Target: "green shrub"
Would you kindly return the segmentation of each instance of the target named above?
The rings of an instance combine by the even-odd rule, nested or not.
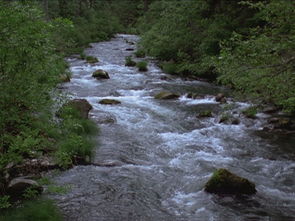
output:
[[[136,66],[136,62],[132,60],[131,56],[129,56],[125,58],[125,66],[129,66],[132,67]]]
[[[0,219],[3,221],[36,221],[40,220],[45,221],[62,221],[63,219],[61,214],[57,208],[52,201],[48,200],[38,199],[40,200],[30,201],[26,202],[18,208],[11,209],[7,211],[0,215]]]
[[[165,62],[161,63],[161,66],[164,72],[168,74],[176,74],[177,72],[177,64],[176,64],[173,62]]]
[[[3,195],[5,196],[0,196],[0,212],[2,209],[6,209],[10,207],[11,205],[9,201],[9,198],[11,198],[7,195]]]
[[[139,58],[144,58],[146,55],[144,50],[142,49],[140,49],[135,52],[135,56]]]
[[[61,129],[61,136],[57,145],[57,152],[55,153],[55,157],[57,162],[61,167],[66,168],[70,167],[74,163],[77,157],[88,161],[87,159],[91,159],[93,149],[95,145],[94,141],[92,140],[92,136],[98,134],[98,129],[95,123],[90,120],[81,118],[79,111],[75,109],[68,106],[64,106],[61,110],[59,116],[62,120],[59,126]]]
[[[257,113],[257,108],[256,106],[252,106],[248,108],[242,111],[242,112],[246,117],[251,118],[255,118]]]
[[[86,58],[86,56],[84,52],[81,52],[80,55],[80,59],[85,60]]]
[[[136,65],[139,71],[147,71],[148,70],[147,66],[147,62],[145,61],[141,61],[136,64]]]

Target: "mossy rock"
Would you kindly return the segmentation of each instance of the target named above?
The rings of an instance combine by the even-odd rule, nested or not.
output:
[[[56,114],[57,117],[61,117],[62,118],[66,115],[78,115],[76,116],[84,119],[88,119],[88,116],[89,112],[92,108],[92,107],[89,102],[85,99],[74,99],[63,105],[60,109]]]
[[[255,184],[244,178],[238,176],[232,173],[225,169],[219,169],[214,172],[214,173],[210,179],[206,184],[205,187],[205,191],[210,193],[221,194],[229,194],[240,195],[244,194],[249,195],[254,194],[256,193]]]
[[[136,62],[132,60],[131,56],[129,56],[125,58],[125,66],[128,66],[132,67],[136,66],[137,63]]]
[[[121,102],[117,100],[111,99],[103,99],[99,101],[100,104],[107,105],[116,105],[121,104]]]
[[[166,91],[163,91],[159,93],[154,96],[155,99],[178,99],[179,97],[179,95],[177,94]]]
[[[99,61],[96,57],[90,56],[86,56],[86,61],[89,63],[93,64],[99,62]]]
[[[107,72],[103,70],[99,69],[100,70],[95,70],[97,71],[93,72],[92,77],[96,78],[97,79],[108,79],[110,78],[108,72]]]
[[[212,115],[212,111],[208,110],[204,111],[203,111],[198,114],[199,119],[200,118],[211,117],[214,115]]]
[[[66,74],[62,74],[61,76],[60,74],[60,82],[67,83],[65,82],[70,82],[70,75]]]

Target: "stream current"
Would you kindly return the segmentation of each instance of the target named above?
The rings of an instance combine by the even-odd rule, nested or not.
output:
[[[89,117],[99,124],[100,133],[97,137],[97,146],[93,159],[94,163],[107,166],[77,166],[54,177],[55,183],[59,185],[69,185],[70,189],[66,194],[58,195],[53,194],[49,196],[55,200],[65,216],[65,220],[80,221],[182,221],[264,220],[283,221],[295,220],[295,138],[291,136],[281,136],[262,132],[262,124],[267,116],[261,113],[257,119],[247,119],[240,115],[241,110],[250,104],[232,101],[222,105],[214,101],[214,95],[221,92],[228,93],[225,89],[205,82],[186,80],[164,74],[152,58],[134,59],[148,61],[148,72],[140,72],[134,67],[125,67],[125,57],[134,53],[130,48],[136,49],[136,44],[129,43],[139,41],[137,36],[120,34],[108,42],[93,43],[91,48],[85,50],[85,54],[97,57],[100,61],[93,66],[77,58],[68,58],[72,75],[71,82],[63,84],[63,91],[73,98],[87,99],[93,107]],[[232,172],[248,179],[256,184],[257,194],[241,198],[208,194],[202,189],[216,168],[227,168]],[[240,125],[230,125],[217,123],[216,116],[227,110],[241,119]],[[177,100],[157,100],[152,97],[163,89],[183,95]],[[97,69],[103,69],[109,73],[111,79],[97,80],[90,75]],[[105,97],[121,101],[121,105],[102,105],[97,102]],[[197,119],[196,114],[208,109],[213,111],[215,117]],[[196,93],[201,96],[196,99],[189,99],[184,95],[188,93]]]

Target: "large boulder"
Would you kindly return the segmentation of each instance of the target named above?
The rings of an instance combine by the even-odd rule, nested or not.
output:
[[[155,99],[175,99],[179,98],[179,95],[177,94],[166,91],[163,91],[159,93],[154,96]]]
[[[99,101],[100,104],[107,105],[114,105],[121,104],[121,102],[117,100],[111,99],[103,99]]]
[[[215,101],[218,102],[222,103],[226,103],[226,99],[224,94],[220,93],[215,96]]]
[[[88,119],[88,115],[90,110],[92,109],[92,107],[89,102],[85,99],[74,99],[63,105],[61,109],[57,112],[57,116],[60,117],[62,117],[63,112],[68,108],[70,108],[78,111],[79,114],[81,118],[86,119]]]
[[[70,75],[66,74],[61,74],[60,77],[60,82],[67,83],[65,82],[70,82]]]
[[[108,72],[107,72],[103,70],[100,69],[96,70],[94,73],[93,71],[92,77],[96,78],[97,79],[108,79],[110,78]]]
[[[18,199],[23,197],[23,195],[28,189],[34,191],[39,194],[42,193],[43,189],[36,181],[29,179],[21,177],[17,178],[15,178],[9,182],[7,190],[7,193],[14,199]]]
[[[232,194],[237,195],[248,194],[248,195],[256,193],[255,184],[244,178],[238,176],[232,173],[225,169],[217,169],[212,176],[205,186],[205,191],[210,193],[223,194]]]

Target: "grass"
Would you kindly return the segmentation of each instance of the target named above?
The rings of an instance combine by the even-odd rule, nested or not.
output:
[[[135,56],[139,58],[144,58],[146,55],[144,50],[140,49],[135,52]]]
[[[177,65],[175,63],[171,62],[163,62],[161,65],[163,71],[168,74],[177,74]]]
[[[78,110],[72,107],[64,107],[60,112],[59,117],[62,119],[60,123],[61,135],[64,139],[59,139],[57,146],[57,150],[55,153],[55,158],[59,166],[60,166],[66,169],[76,163],[74,160],[78,158],[83,159],[87,162],[92,157],[92,151],[95,146],[95,143],[92,136],[98,134],[99,130],[95,123],[91,120],[82,118]]]
[[[251,118],[256,118],[257,111],[257,107],[256,106],[252,106],[248,108],[242,111],[242,112],[246,117]]]
[[[132,67],[136,66],[136,62],[132,60],[131,56],[129,56],[125,58],[125,66],[129,66]]]
[[[136,65],[139,71],[147,71],[148,70],[147,66],[147,62],[145,61],[141,61],[136,64]]]
[[[12,208],[8,210],[3,212],[4,213],[0,215],[0,220],[3,221],[62,221],[63,219],[61,213],[51,200],[39,199],[38,200],[30,201],[25,202],[17,208]]]

